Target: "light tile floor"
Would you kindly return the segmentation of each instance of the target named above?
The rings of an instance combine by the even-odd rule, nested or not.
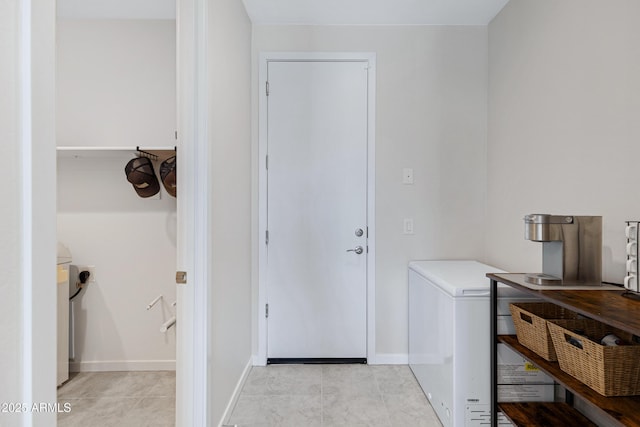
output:
[[[440,427],[440,422],[407,365],[380,366],[360,365],[273,365],[265,367],[253,367],[247,379],[233,411],[226,424],[241,427],[285,427],[344,426],[348,427],[371,426]]]
[[[297,427],[330,426],[358,427],[367,426],[440,427],[440,423],[409,369],[406,365],[383,366],[355,365],[276,365],[265,367],[253,367],[227,424],[248,427],[293,426]],[[89,426],[93,427],[124,426],[174,426],[175,412],[175,372],[97,372],[74,374],[70,381],[57,390],[60,404],[71,403],[71,412],[58,414],[59,427]]]
[[[62,405],[68,402],[71,406],[71,411],[67,413],[62,412],[58,414],[58,427],[90,426],[95,427],[108,427],[112,426],[129,427],[155,426],[160,427],[175,425],[175,372],[89,372],[73,374],[70,380],[58,389],[58,402]]]

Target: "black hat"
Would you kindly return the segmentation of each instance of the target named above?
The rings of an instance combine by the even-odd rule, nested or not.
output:
[[[171,196],[176,197],[176,156],[172,156],[161,163],[160,168],[160,176],[163,184],[166,190]]]
[[[129,161],[125,167],[125,172],[127,179],[133,186],[136,192],[140,197],[147,198],[156,195],[160,189],[160,185],[154,171],[152,163],[147,157],[139,157]]]

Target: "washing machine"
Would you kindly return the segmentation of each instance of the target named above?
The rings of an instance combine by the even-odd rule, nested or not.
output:
[[[58,241],[57,252],[57,385],[59,386],[69,379],[69,374],[69,278],[70,280],[69,268],[72,261],[71,253],[67,247]]]

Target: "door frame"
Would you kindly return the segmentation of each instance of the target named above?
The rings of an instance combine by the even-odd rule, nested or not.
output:
[[[21,233],[23,237],[22,294],[20,310],[23,337],[20,350],[24,364],[17,368],[21,370],[22,402],[56,402],[55,326],[56,322],[55,295],[55,287],[48,285],[55,282],[56,203],[55,97],[55,3],[47,0],[18,0],[19,13],[13,45],[18,53],[20,61],[19,89],[20,104],[17,111],[23,133],[19,136],[22,148],[22,162],[19,166],[23,199],[17,208],[22,210],[24,221]],[[178,124],[181,140],[178,172],[181,185],[178,208],[183,214],[178,226],[183,237],[179,239],[178,269],[188,272],[189,284],[178,289],[180,317],[176,326],[181,333],[177,341],[177,353],[181,353],[181,374],[177,380],[176,426],[207,425],[214,399],[211,395],[208,355],[211,337],[207,330],[212,308],[207,299],[207,286],[210,276],[207,239],[210,227],[210,207],[207,200],[196,195],[208,193],[210,183],[207,160],[208,145],[207,126],[206,10],[207,0],[176,0],[176,33],[178,40],[177,64]],[[57,425],[56,413],[46,411],[38,413],[27,412],[20,415],[24,426]]]
[[[17,91],[17,102],[13,111],[19,130],[14,141],[19,144],[20,160],[17,169],[20,200],[15,208],[21,212],[22,221],[19,232],[21,240],[17,250],[21,251],[20,281],[10,285],[17,287],[20,300],[17,312],[21,319],[15,319],[15,324],[20,326],[22,339],[15,351],[19,352],[21,363],[15,368],[20,371],[19,390],[22,404],[29,407],[40,402],[57,402],[56,389],[56,326],[57,320],[56,291],[52,285],[56,280],[56,176],[55,109],[55,52],[56,11],[54,2],[43,0],[20,0],[14,2],[15,12],[13,19],[12,38],[8,40],[8,47],[14,51]],[[22,411],[16,422],[24,426],[45,426],[56,425],[57,420],[55,412]]]
[[[210,380],[209,350],[212,338],[209,330],[212,308],[207,285],[210,281],[210,251],[211,219],[209,199],[199,195],[210,193],[209,147],[208,136],[207,21],[208,13],[207,0],[176,0],[176,76],[178,151],[178,179],[180,183],[180,195],[177,199],[178,232],[176,270],[187,272],[187,284],[177,286],[178,317],[176,343],[176,427],[209,425],[214,397]]]
[[[257,316],[258,322],[258,353],[254,364],[264,366],[267,362],[267,320],[265,314],[265,309],[267,302],[267,253],[265,241],[267,226],[267,173],[266,166],[267,144],[267,99],[266,92],[267,70],[268,62],[361,62],[368,65],[368,76],[367,93],[368,97],[367,126],[367,207],[368,249],[366,278],[367,334],[367,359],[369,364],[376,364],[375,327],[375,255],[375,137],[375,104],[376,82],[376,54],[371,52],[261,52],[259,56],[259,71],[258,82],[259,98],[258,171],[258,298]]]

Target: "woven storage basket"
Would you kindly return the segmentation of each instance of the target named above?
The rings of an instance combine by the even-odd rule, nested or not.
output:
[[[633,335],[591,319],[579,320],[557,320],[549,321],[548,325],[557,354],[560,368],[604,396],[627,396],[640,394],[640,345],[633,342]],[[612,333],[630,344],[617,346],[604,346],[599,343],[604,336]],[[571,339],[578,340],[582,346],[582,349],[568,341]],[[582,333],[574,332],[578,330]]]
[[[541,302],[534,303],[514,303],[510,304],[510,309],[515,327],[517,336],[519,343],[533,351],[547,361],[556,361],[557,357],[553,345],[547,326],[547,319],[575,319],[579,317],[577,313],[551,303]]]

